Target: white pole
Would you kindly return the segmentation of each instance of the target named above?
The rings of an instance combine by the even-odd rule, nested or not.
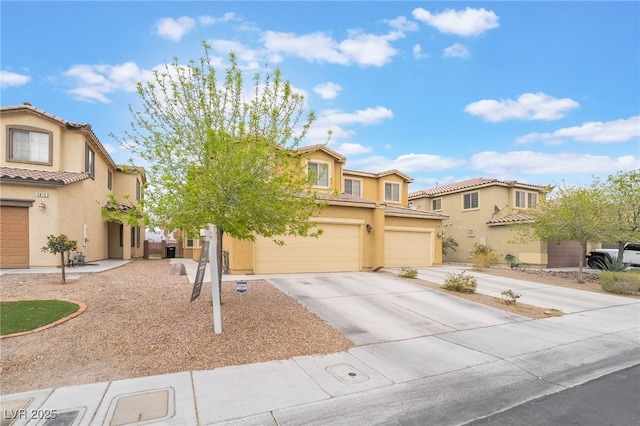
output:
[[[222,333],[221,315],[220,296],[220,289],[218,281],[217,242],[215,226],[211,225],[210,230],[209,250],[211,278],[212,297],[213,315],[214,331],[217,335]]]

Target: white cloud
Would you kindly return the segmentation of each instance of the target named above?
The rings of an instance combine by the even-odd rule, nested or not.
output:
[[[493,11],[489,11],[483,8],[479,9],[475,9],[467,7],[464,11],[459,11],[448,9],[440,13],[434,14],[422,8],[417,8],[412,11],[414,18],[434,27],[444,33],[450,33],[462,36],[473,36],[481,34],[488,30],[499,27],[499,18]]]
[[[452,57],[467,58],[470,56],[470,52],[462,45],[458,43],[456,43],[448,47],[443,50],[443,57]]]
[[[198,18],[199,23],[202,25],[211,25],[219,23],[226,23],[234,19],[236,15],[232,12],[228,12],[223,15],[223,16],[218,18],[206,15],[207,16],[202,16]]]
[[[525,120],[554,120],[562,118],[571,110],[580,106],[576,101],[568,98],[559,99],[540,92],[536,93],[526,93],[520,96],[517,100],[507,99],[498,100],[486,99],[468,104],[465,108],[465,112],[474,115],[482,117],[485,121],[496,122],[514,119]]]
[[[470,168],[489,175],[503,175],[516,176],[524,174],[552,174],[556,175],[580,173],[611,173],[621,170],[631,170],[637,168],[640,163],[639,159],[632,156],[624,156],[616,158],[586,154],[564,153],[556,154],[528,151],[499,152],[487,151],[473,155],[470,160]]]
[[[423,52],[422,48],[420,44],[415,44],[412,49],[414,58],[416,59],[420,59],[429,57],[429,55]]]
[[[4,71],[0,71],[0,87],[4,89],[10,87],[16,87],[21,86],[27,83],[31,80],[30,76],[19,74],[14,72]]]
[[[550,143],[559,143],[566,139],[571,139],[582,142],[603,143],[610,143],[623,142],[640,137],[640,116],[634,116],[627,119],[622,119],[605,122],[587,122],[580,126],[576,126],[560,129],[550,133],[531,133],[520,137],[515,141],[518,143],[527,143],[537,141],[544,141]]]
[[[400,32],[392,32],[386,35],[367,34],[353,31],[349,32],[349,38],[339,42],[325,33],[319,32],[303,35],[297,35],[293,33],[266,31],[262,34],[262,39],[268,52],[277,54],[284,53],[300,57],[311,62],[318,61],[345,65],[356,64],[362,66],[381,66],[387,63],[397,52],[389,43],[405,36]]]
[[[342,86],[332,82],[322,83],[317,85],[313,88],[314,92],[320,95],[322,99],[333,99],[337,97],[342,90]]]
[[[209,40],[208,42],[211,46],[213,51],[224,54],[226,60],[229,52],[233,51],[239,60],[244,62],[243,68],[255,70],[259,68],[264,54],[264,52],[250,48],[239,42],[232,40],[224,40],[221,39],[217,40]]]
[[[398,30],[403,31],[418,31],[419,27],[415,22],[409,21],[406,17],[402,16],[398,16],[397,18],[390,20],[386,21],[390,26]]]
[[[413,173],[421,173],[427,170],[430,172],[451,169],[462,165],[466,162],[461,159],[444,157],[436,155],[410,153],[401,155],[394,159],[392,159],[382,156],[372,156],[363,158],[353,161],[349,161],[349,167],[355,166],[359,170],[374,172],[378,172],[393,169],[397,169],[404,173],[410,174]]]
[[[323,143],[327,143],[327,131],[332,131],[331,142],[336,143],[341,140],[354,136],[356,132],[345,127],[356,125],[376,125],[384,120],[393,118],[393,112],[385,107],[375,107],[348,113],[337,110],[325,110],[321,112],[309,131],[306,138],[306,143],[310,144]]]
[[[370,153],[372,149],[371,147],[366,147],[360,144],[354,143],[343,143],[336,146],[332,146],[332,148],[341,154],[345,156],[363,154]]]
[[[177,19],[169,18],[163,18],[157,21],[156,25],[157,31],[157,35],[161,37],[175,41],[178,41],[195,26],[195,19],[184,16]]]
[[[142,70],[134,63],[129,62],[119,65],[90,65],[82,64],[76,65],[62,74],[73,81],[75,87],[67,91],[80,101],[109,103],[110,99],[106,95],[115,91],[123,91],[132,92],[136,90],[136,83],[139,81],[145,81],[151,79],[152,75],[151,71],[146,70]]]

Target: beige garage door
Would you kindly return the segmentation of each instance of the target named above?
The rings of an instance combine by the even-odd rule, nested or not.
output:
[[[431,248],[431,243],[432,233],[423,231],[419,232],[415,230],[394,230],[385,230],[385,267],[400,267],[404,266],[413,267],[423,267],[432,265]]]
[[[324,231],[320,238],[284,237],[285,246],[278,246],[269,239],[260,237],[256,240],[254,252],[254,273],[282,273],[359,271],[361,246],[360,241],[360,225],[323,223],[319,225]]]
[[[4,206],[0,208],[0,268],[29,268],[29,209],[22,207],[10,207]]]

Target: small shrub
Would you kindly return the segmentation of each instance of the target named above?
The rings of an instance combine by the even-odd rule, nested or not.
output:
[[[498,263],[498,257],[496,252],[490,247],[486,245],[474,243],[473,266],[473,270],[482,270],[495,265]]]
[[[442,254],[446,256],[449,252],[449,250],[454,251],[456,251],[458,244],[453,237],[449,236],[445,236],[442,240]]]
[[[410,267],[401,267],[399,270],[399,276],[405,278],[412,278],[410,279],[416,278],[418,273],[417,269]]]
[[[626,272],[610,271],[604,271],[599,274],[599,279],[602,289],[607,292],[618,294],[633,294],[640,291],[640,274]]]
[[[605,264],[606,270],[611,271],[624,271],[630,266],[629,263],[624,263],[622,259],[620,258],[616,258],[612,260],[605,258],[604,262]]]
[[[502,291],[501,294],[505,303],[510,305],[515,304],[516,304],[517,300],[517,299],[521,297],[521,295],[517,294],[510,289],[508,290]]]
[[[443,288],[448,290],[465,293],[475,293],[477,286],[477,281],[475,277],[470,275],[467,275],[463,272],[459,274],[448,274],[448,275],[443,286]]]

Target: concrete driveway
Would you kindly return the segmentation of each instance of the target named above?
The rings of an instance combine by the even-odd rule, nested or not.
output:
[[[331,274],[312,274],[285,276],[265,276],[267,280],[282,291],[295,298],[308,309],[323,319],[357,345],[364,345],[402,340],[439,334],[529,320],[528,318],[478,304],[382,273],[333,273]]]

